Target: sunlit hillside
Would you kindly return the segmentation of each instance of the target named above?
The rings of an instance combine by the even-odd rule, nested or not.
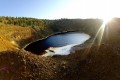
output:
[[[8,49],[9,51],[9,48],[16,48],[14,47],[19,48],[20,48],[26,44],[36,39],[37,38],[37,34],[35,37],[35,32],[33,31],[31,27],[23,27],[12,25],[4,24],[0,24],[0,51],[3,50],[7,50]]]
[[[19,46],[15,43],[14,42],[14,41],[7,40],[6,38],[0,37],[0,53],[2,51],[13,50],[18,49]]]

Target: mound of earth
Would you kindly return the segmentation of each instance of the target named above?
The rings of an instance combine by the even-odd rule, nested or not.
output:
[[[119,48],[117,48],[111,45],[103,45],[99,46],[94,46],[90,48],[79,50],[81,51],[75,51],[77,52],[66,56],[61,56],[47,57],[43,57],[24,51],[5,51],[0,53],[0,80],[120,80],[120,54]]]

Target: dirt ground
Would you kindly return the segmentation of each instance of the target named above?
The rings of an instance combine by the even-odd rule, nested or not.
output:
[[[94,46],[90,48],[80,50],[75,53],[71,54],[67,56],[61,56],[47,57],[47,58],[36,55],[33,54],[28,52],[15,50],[13,51],[5,51],[0,53],[0,80],[120,80],[120,49],[111,45],[103,44],[100,46]]]

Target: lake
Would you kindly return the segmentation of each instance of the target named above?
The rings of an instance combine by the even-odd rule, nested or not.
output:
[[[27,45],[26,45],[24,49],[27,51],[29,51],[35,54],[45,56],[46,58],[46,56],[61,55],[66,55],[70,54],[71,50],[72,47],[78,45],[82,44],[90,38],[90,36],[88,34],[79,32],[71,31],[70,32],[66,32],[58,33],[51,35],[41,40],[38,40]],[[42,55],[41,53],[46,53]]]

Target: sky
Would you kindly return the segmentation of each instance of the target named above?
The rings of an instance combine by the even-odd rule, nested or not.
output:
[[[0,0],[0,16],[5,16],[22,17],[29,17],[43,19],[52,19],[69,18],[105,18],[120,17],[120,1],[118,0]]]

